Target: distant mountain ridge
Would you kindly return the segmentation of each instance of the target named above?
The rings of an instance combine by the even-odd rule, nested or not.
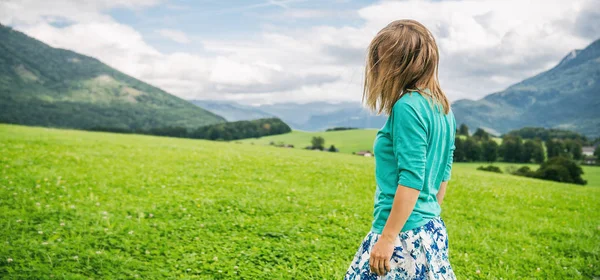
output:
[[[453,103],[452,107],[458,123],[464,123],[473,128],[481,127],[495,133],[505,133],[511,130],[529,126],[566,129],[578,132],[593,137],[600,136],[600,40],[597,40],[582,50],[574,50],[567,55],[553,68],[509,87],[503,91],[491,94],[479,100],[459,100]]]
[[[218,123],[225,122],[225,119],[155,87],[120,72],[93,58],[70,51],[51,47],[9,27],[0,25],[0,122],[19,124],[86,129],[102,127],[129,129],[147,129],[159,127],[182,127],[191,128]]]
[[[376,116],[370,113],[358,102],[343,102],[339,103],[319,102],[312,102],[303,104],[295,103],[281,103],[252,106],[242,105],[234,102],[220,101],[196,100],[189,101],[205,109],[222,116],[231,121],[256,119],[275,116],[280,118],[296,130],[315,131],[325,130],[329,128],[338,127],[371,128],[378,128],[382,127],[386,120],[386,116]]]
[[[212,100],[188,100],[193,104],[198,106],[206,110],[214,113],[223,117],[228,121],[254,120],[258,119],[267,118],[271,118],[275,116],[273,115],[262,111],[258,108],[251,106],[244,105],[233,102],[222,101]]]

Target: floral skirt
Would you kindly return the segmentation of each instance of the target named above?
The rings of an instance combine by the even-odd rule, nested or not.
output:
[[[440,217],[436,217],[423,226],[405,232],[401,232],[396,239],[394,252],[390,261],[391,271],[384,276],[379,277],[375,273],[371,273],[369,265],[369,259],[372,248],[381,235],[373,232],[368,233],[359,248],[344,278],[345,280],[386,279],[456,279],[448,259],[448,240],[446,228],[444,223]]]

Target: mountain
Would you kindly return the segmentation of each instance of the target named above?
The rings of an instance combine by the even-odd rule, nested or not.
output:
[[[177,126],[191,128],[225,122],[225,119],[155,87],[120,72],[93,58],[70,51],[51,47],[9,27],[0,25],[0,122],[31,125],[88,129],[102,127],[129,129],[145,129],[170,126]]]
[[[385,122],[385,117],[372,115],[359,103],[355,102],[330,103],[326,102],[312,102],[307,104],[287,103],[281,103],[269,105],[264,105],[257,107],[261,110],[277,116],[281,118],[295,129],[313,131],[324,130],[328,128],[338,127],[373,128],[380,128]]]
[[[274,117],[274,115],[264,112],[257,108],[252,106],[248,106],[240,104],[233,102],[222,101],[204,100],[190,100],[191,103],[196,105],[204,109],[224,117],[228,121],[255,120],[257,119],[270,118]]]
[[[283,103],[269,104],[258,106],[256,107],[261,110],[279,117],[289,124],[295,129],[306,130],[314,130],[304,124],[309,121],[312,116],[332,113],[347,108],[351,108],[355,106],[360,106],[360,104],[348,102],[344,102],[335,104],[326,102],[311,102],[303,104],[295,103]]]
[[[358,103],[354,102],[328,103],[330,102],[312,102],[303,104],[297,103],[280,103],[255,106],[242,105],[234,102],[226,101],[190,100],[190,102],[214,113],[225,117],[228,121],[249,120],[262,118],[277,117],[283,120],[293,128],[297,130],[316,131],[324,130],[335,127],[376,128],[382,127],[386,119],[384,116],[376,116],[371,114]]]
[[[511,130],[526,127],[540,127],[566,129],[578,132],[590,137],[600,137],[600,40],[597,40],[584,49],[572,51],[553,68],[509,87],[503,91],[491,94],[479,100],[460,100],[453,103],[452,107],[458,123],[465,123],[471,128],[481,127],[496,133],[505,133]]]
[[[370,128],[381,128],[385,123],[388,117],[384,116],[377,116],[372,114],[357,103],[355,107],[346,108],[326,114],[311,116],[308,121],[304,123],[304,127],[309,131],[318,130],[325,130],[329,128],[338,127]]]

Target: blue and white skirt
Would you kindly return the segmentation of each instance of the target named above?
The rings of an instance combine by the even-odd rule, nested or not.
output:
[[[378,276],[370,271],[369,260],[372,248],[381,235],[373,232],[367,234],[357,252],[344,278],[348,280],[383,279],[456,279],[448,258],[448,240],[447,231],[444,223],[440,217],[436,217],[423,226],[405,232],[401,232],[396,239],[395,244],[395,249],[390,262],[391,267],[391,271],[384,276]]]

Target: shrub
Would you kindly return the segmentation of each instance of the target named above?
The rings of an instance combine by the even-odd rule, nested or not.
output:
[[[534,173],[536,173],[527,166],[523,166],[511,172],[511,174],[519,176],[532,177],[534,177]]]
[[[311,139],[312,149],[316,149],[323,150],[324,148],[325,141],[323,137],[318,136],[316,136]]]
[[[537,171],[535,172],[534,177],[541,179],[557,181],[558,182],[572,183],[576,184],[585,185],[588,181],[583,180],[581,176],[583,172],[582,168],[574,161],[570,159],[563,157],[554,157],[543,163]]]
[[[491,165],[489,165],[485,167],[484,166],[480,166],[476,169],[479,170],[491,172],[499,173],[503,173],[499,167]]]

